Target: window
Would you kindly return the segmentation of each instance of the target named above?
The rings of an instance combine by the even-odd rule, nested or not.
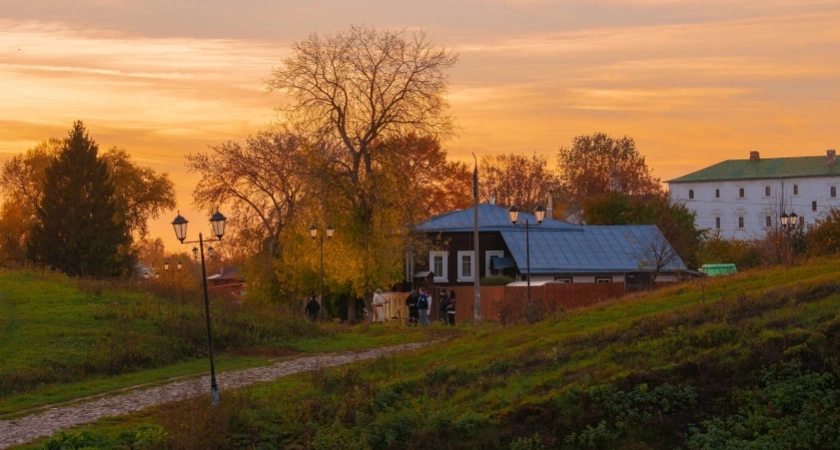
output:
[[[738,228],[743,229],[744,227],[744,219],[743,217],[739,217],[738,220]]]
[[[771,195],[771,190],[770,186],[766,186],[765,189],[765,196],[768,197]]]
[[[720,217],[716,217],[715,220],[715,227],[716,229],[720,229],[721,227],[721,219]]]
[[[817,203],[816,201],[812,201],[812,211],[817,211]]]
[[[431,251],[430,256],[429,268],[434,274],[433,280],[436,282],[448,282],[448,252],[440,251]]]
[[[744,198],[745,194],[744,188],[739,188],[739,198]]]
[[[504,257],[504,250],[491,250],[485,252],[485,276],[488,276],[492,275],[491,270],[491,263],[493,257],[497,257],[501,258]],[[498,271],[499,269],[495,269]]]
[[[720,191],[721,190],[717,189],[715,191],[715,198],[720,198]]]
[[[769,228],[770,227],[772,226],[772,221],[770,216],[766,216],[765,219],[765,226]]]
[[[799,190],[798,185],[793,185],[793,195],[797,195],[799,194]]]
[[[610,283],[612,282],[612,278],[610,277],[596,277],[595,279],[595,283]]]
[[[694,199],[694,190],[689,190],[689,199]]]
[[[833,187],[830,187],[830,197],[835,198],[836,198],[837,194],[837,191],[835,186],[831,186]]]
[[[458,251],[458,273],[457,282],[469,282],[474,281],[474,276],[475,276],[473,259],[474,255],[474,251]]]
[[[555,277],[554,280],[555,282],[562,283],[570,284],[573,282],[571,277]]]

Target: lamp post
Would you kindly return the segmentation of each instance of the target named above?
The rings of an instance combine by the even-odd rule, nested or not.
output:
[[[794,211],[789,215],[783,212],[780,216],[780,220],[782,228],[786,231],[790,257],[791,262],[793,259],[793,248],[790,235],[792,230],[796,227],[798,221],[798,217]]]
[[[529,227],[529,220],[525,218],[526,246],[526,268],[527,290],[527,296],[528,304],[531,305],[531,294],[530,271],[530,250]],[[537,225],[541,224],[545,217],[546,211],[542,205],[540,205],[535,209],[534,214]],[[513,225],[516,226],[519,219],[519,215],[520,209],[516,206],[512,206],[509,210],[509,218]]]
[[[319,303],[321,307],[319,314],[322,321],[323,315],[323,249],[324,237],[322,233],[320,237],[319,248],[320,246],[320,266],[319,289]],[[313,224],[309,229],[310,236],[314,239],[318,236],[318,228]],[[332,238],[334,231],[333,225],[327,225],[325,233],[328,239]]]
[[[199,237],[198,241],[191,241],[185,242],[187,225],[188,221],[178,213],[172,224],[175,230],[176,236],[181,243],[199,243],[198,248],[193,248],[194,256],[200,253],[201,259],[202,277],[205,308],[205,313],[211,376],[211,394],[213,404],[218,404],[220,400],[218,390],[215,374],[212,346],[211,327],[207,282],[202,233],[199,233]],[[210,218],[213,231],[217,239],[207,241],[220,241],[224,233],[226,217],[217,210]],[[212,246],[208,250],[212,257]]]

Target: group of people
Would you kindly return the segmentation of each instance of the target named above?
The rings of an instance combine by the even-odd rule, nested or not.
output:
[[[413,290],[406,299],[406,305],[409,311],[408,326],[415,326],[419,323],[426,327],[430,326],[429,315],[432,307],[433,299],[431,293],[427,293],[426,288],[422,287],[418,290]],[[440,319],[446,324],[455,325],[455,293],[452,289],[447,296],[445,289],[441,289],[439,297],[439,307]]]
[[[426,327],[430,326],[429,313],[431,311],[433,300],[431,292],[427,292],[426,288],[422,287],[417,290],[412,290],[406,300],[406,305],[409,311],[408,326],[415,326],[419,323]],[[448,296],[445,289],[440,289],[439,298],[439,317],[444,324],[455,325],[455,290],[450,290]],[[372,301],[373,322],[383,322],[385,318],[385,308],[386,302],[381,289],[376,289]],[[321,306],[313,294],[305,307],[305,314],[309,320],[316,321],[319,317]]]

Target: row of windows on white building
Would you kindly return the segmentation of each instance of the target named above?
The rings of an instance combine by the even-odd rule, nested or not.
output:
[[[834,185],[829,188],[829,195],[832,199],[837,197],[837,189]],[[765,186],[765,190],[764,197],[771,197],[771,186]],[[745,199],[745,190],[742,186],[739,190],[738,198]],[[693,189],[689,189],[688,195],[690,200],[695,200],[695,193]],[[793,185],[793,196],[799,195],[799,189],[798,185]],[[720,189],[715,189],[715,198],[720,198]],[[812,202],[813,211],[816,211],[816,201]]]

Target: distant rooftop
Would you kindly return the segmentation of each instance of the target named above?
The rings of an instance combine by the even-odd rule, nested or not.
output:
[[[840,176],[840,168],[833,150],[828,150],[825,156],[788,157],[778,158],[760,158],[757,152],[753,152],[750,159],[726,160],[705,168],[665,182],[672,183],[759,179],[802,178],[813,177]]]
[[[415,230],[426,232],[445,232],[474,231],[474,207],[453,211],[436,216],[418,225]],[[510,222],[507,209],[500,206],[488,203],[480,203],[478,207],[478,220],[482,231],[510,229],[518,228]],[[581,226],[572,224],[562,221],[546,218],[539,227],[557,230],[560,229],[572,231],[582,231]],[[522,210],[519,216],[519,227],[523,226],[527,219],[531,225],[537,224],[534,215]]]

